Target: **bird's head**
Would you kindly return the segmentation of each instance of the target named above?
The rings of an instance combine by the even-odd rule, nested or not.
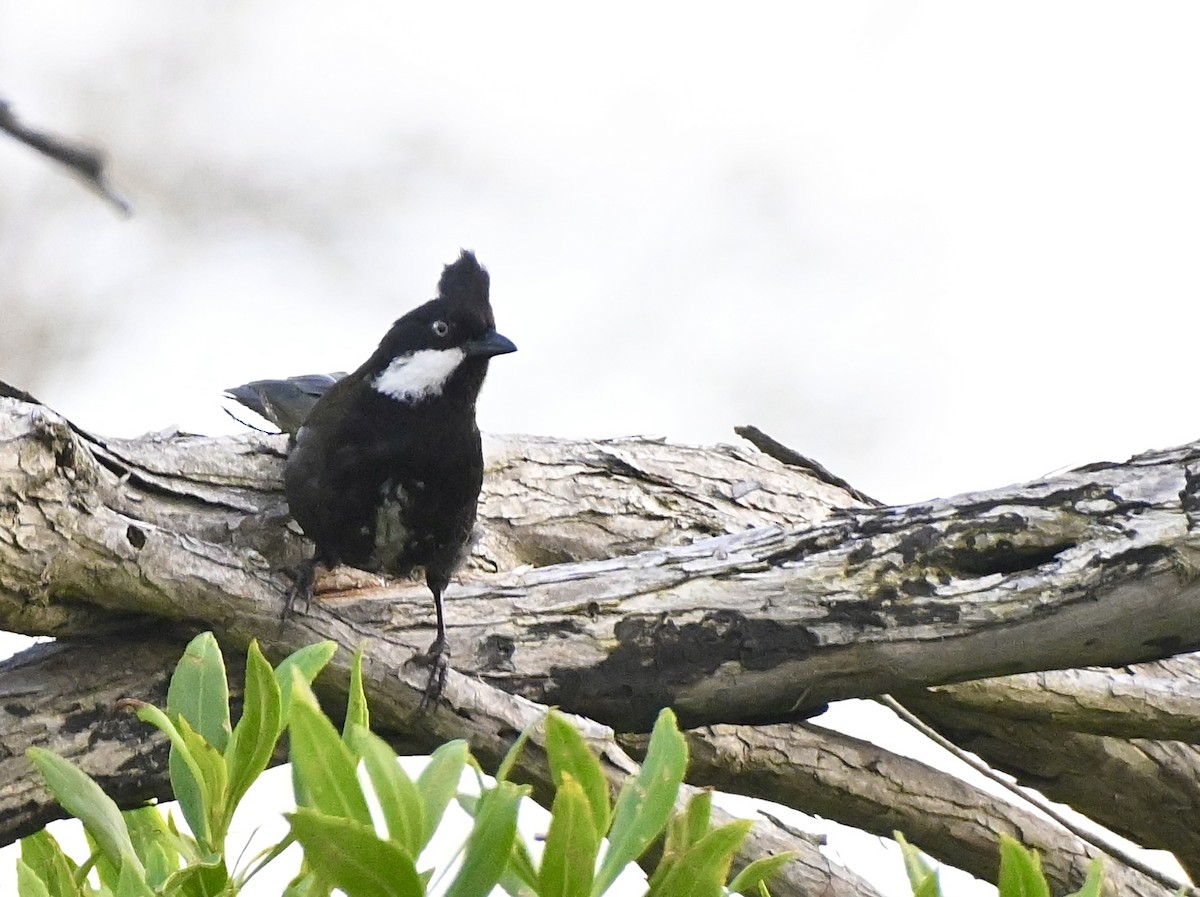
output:
[[[398,401],[415,404],[443,395],[473,403],[481,386],[491,357],[516,351],[516,345],[496,331],[493,312],[489,300],[489,275],[471,252],[464,250],[457,261],[445,267],[438,285],[438,296],[406,314],[395,322],[365,366],[371,388]]]

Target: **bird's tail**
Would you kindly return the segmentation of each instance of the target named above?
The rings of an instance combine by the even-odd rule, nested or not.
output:
[[[346,376],[345,371],[326,374],[311,374],[282,379],[258,380],[228,389],[224,393],[225,397],[247,408],[282,431],[294,436],[319,398],[336,382]],[[226,407],[225,411],[240,422],[255,429],[259,428],[237,416],[230,408]]]

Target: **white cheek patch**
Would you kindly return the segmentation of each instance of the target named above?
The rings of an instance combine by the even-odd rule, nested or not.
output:
[[[465,358],[465,351],[461,348],[447,349],[423,349],[396,358],[373,381],[372,386],[379,392],[399,401],[413,403],[441,394],[447,381]]]

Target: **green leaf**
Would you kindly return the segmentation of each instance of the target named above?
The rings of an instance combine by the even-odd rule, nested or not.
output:
[[[536,888],[536,874],[532,884],[527,883],[524,878],[513,870],[510,857],[510,864],[502,873],[498,882],[498,886],[503,892],[511,897],[539,897]]]
[[[52,897],[73,897],[81,892],[75,883],[76,863],[64,853],[58,843],[46,829],[20,840],[20,859],[39,875],[44,882]]]
[[[693,795],[684,811],[673,815],[666,826],[662,856],[649,882],[651,892],[664,879],[674,866],[686,853],[689,847],[697,842],[707,834],[711,818],[712,796],[711,791],[702,791]]]
[[[136,714],[140,720],[156,727],[167,736],[171,744],[170,774],[172,790],[191,831],[201,844],[208,845],[212,840],[206,811],[207,801],[206,786],[202,771],[187,742],[176,725],[162,710],[148,703],[136,702]]]
[[[203,852],[221,852],[227,834],[225,821],[233,814],[227,811],[228,773],[223,754],[199,733],[194,731],[186,717],[178,717],[178,730],[182,742],[186,747],[191,762],[183,761],[181,769],[189,775],[198,769],[200,786],[199,793],[203,804],[197,809],[203,820],[207,837],[202,837],[193,829]],[[191,823],[185,806],[185,817]],[[180,805],[184,806],[181,798]]]
[[[85,828],[84,833],[90,852],[88,857],[80,869],[80,878],[76,880],[81,880],[93,871],[100,884],[99,894],[108,897],[117,890],[119,882],[121,864],[113,861],[107,857],[90,832]]]
[[[506,781],[524,749],[537,723],[535,722],[521,732],[515,742],[511,745],[498,767],[495,776],[496,781]]]
[[[568,773],[582,788],[588,800],[595,830],[602,835],[607,832],[611,817],[611,807],[608,784],[599,761],[576,728],[560,714],[552,712],[546,720],[546,746],[552,776],[556,787],[561,783],[564,773]]]
[[[185,848],[182,840],[167,824],[158,808],[154,806],[147,806],[123,813],[136,855],[141,857],[146,869],[146,882],[152,889],[160,887],[171,875],[178,871],[181,851]]]
[[[245,871],[239,875],[240,887],[244,886],[295,842],[293,837],[290,833],[279,842],[263,849],[256,854],[249,863],[242,864]]]
[[[293,684],[290,729],[290,757],[295,775],[303,785],[305,804],[319,810],[326,815],[354,820],[369,828],[372,823],[369,809],[357,779],[355,759],[328,718],[321,711],[307,683],[297,671]]]
[[[224,663],[220,649],[212,633],[204,632],[194,638],[188,645],[171,678],[167,699],[167,712],[172,719],[185,718],[191,727],[219,751],[224,751],[231,733],[229,706],[229,693]]]
[[[517,816],[520,802],[530,789],[526,786],[519,786],[507,781],[500,781],[495,788],[481,795],[476,812],[474,825],[468,837],[462,866],[446,893],[446,897],[487,897],[498,882],[510,856],[516,836]]]
[[[346,893],[347,897],[423,897],[425,890],[411,856],[396,843],[379,839],[370,827],[346,818],[329,817],[307,807],[288,815],[294,836],[303,845],[307,863],[320,875],[326,878]]]
[[[682,817],[684,821],[684,846],[690,846],[696,843],[706,835],[710,827],[712,803],[712,791],[705,790],[695,794],[689,802],[686,810]]]
[[[336,642],[324,641],[303,647],[283,660],[275,670],[275,677],[280,689],[284,723],[289,720],[294,672],[298,671],[304,680],[311,684],[336,653],[338,646]]]
[[[628,863],[639,858],[661,832],[669,819],[687,764],[687,745],[669,708],[660,712],[653,730],[645,760],[638,774],[627,781],[619,795],[608,835],[609,844],[593,884],[592,897],[597,897],[608,889]]]
[[[121,866],[118,882],[115,891],[115,897],[153,897],[153,892],[147,884],[141,871],[126,861]]]
[[[224,862],[218,859],[213,861],[192,864],[184,868],[174,876],[163,890],[165,894],[178,895],[178,897],[223,897],[237,892],[232,889],[232,883]]]
[[[317,880],[314,874],[310,873],[303,875],[299,875],[289,883],[287,887],[283,893],[282,897],[309,897],[314,891],[317,885]]]
[[[424,803],[424,830],[421,841],[422,848],[427,844],[439,825],[450,801],[457,791],[469,754],[468,744],[462,740],[454,740],[440,746],[431,756],[429,762],[418,777],[417,789]]]
[[[362,678],[363,648],[361,644],[355,652],[352,665],[346,716],[343,731],[344,737],[352,726],[357,726],[365,730],[369,730],[369,713]]]
[[[139,873],[145,873],[134,851],[124,820],[118,807],[88,775],[68,761],[45,749],[30,747],[26,754],[42,775],[50,791],[67,812],[80,820],[104,853],[115,865],[129,864]]]
[[[901,849],[905,870],[915,897],[940,897],[940,886],[936,869],[930,864],[916,847],[909,843],[901,832],[893,831],[893,837]]]
[[[595,827],[588,799],[581,785],[568,773],[564,773],[555,795],[551,811],[552,816],[546,839],[538,881],[538,897],[585,897],[589,894],[601,837]]]
[[[687,848],[660,883],[650,888],[650,897],[718,897],[722,894],[733,857],[752,825],[751,820],[738,820],[713,830]]]
[[[1000,863],[998,887],[1000,897],[1050,897],[1050,890],[1041,869],[1040,860],[1036,852],[1027,849],[1014,839],[1002,833],[1000,840]]]
[[[46,882],[35,873],[33,869],[22,859],[18,859],[16,867],[17,877],[18,897],[59,897],[59,895],[52,895]],[[64,892],[68,895],[72,892]]]
[[[798,856],[794,851],[787,851],[782,853],[758,858],[743,868],[728,886],[728,890],[732,893],[744,895],[748,897],[757,897],[759,890],[759,883],[765,883],[788,863]]]
[[[222,652],[210,631],[195,637],[188,645],[172,676],[168,691],[166,716],[171,720],[179,736],[175,737],[157,720],[139,710],[139,717],[156,725],[171,737],[169,768],[173,789],[190,827],[205,851],[216,850],[223,844],[229,812],[226,800],[227,769],[222,754],[230,739],[229,692]]]
[[[536,897],[538,884],[538,872],[534,866],[528,849],[523,839],[518,837],[514,841],[513,848],[505,873],[501,878],[500,884],[509,894],[520,895],[532,895]]]
[[[256,640],[252,640],[247,653],[246,676],[242,713],[225,750],[225,761],[228,771],[228,791],[226,797],[226,817],[223,821],[223,828],[227,829],[237,805],[253,783],[269,765],[282,727],[282,707],[280,690],[272,669],[260,650]]]
[[[1101,897],[1103,890],[1103,860],[1099,857],[1094,857],[1089,866],[1088,873],[1084,885],[1077,891],[1065,897]]]
[[[399,843],[413,856],[418,856],[425,843],[425,808],[417,788],[398,763],[397,756],[385,742],[367,730],[350,724],[346,730],[346,738],[353,752],[362,758],[385,821],[389,839]]]

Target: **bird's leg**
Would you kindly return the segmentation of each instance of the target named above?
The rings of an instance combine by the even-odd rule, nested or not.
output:
[[[444,691],[449,667],[450,655],[442,598],[442,589],[431,586],[435,607],[437,626],[437,636],[426,653],[426,657],[430,664],[430,672],[422,698],[417,710],[417,716],[421,716],[432,706],[436,706]]]
[[[304,604],[304,612],[307,613],[310,607],[315,583],[315,570],[319,563],[318,559],[315,554],[313,557],[294,566],[286,568],[285,572],[292,577],[293,583],[287,594],[280,618],[281,625],[287,620],[292,613],[297,602],[302,600]]]

